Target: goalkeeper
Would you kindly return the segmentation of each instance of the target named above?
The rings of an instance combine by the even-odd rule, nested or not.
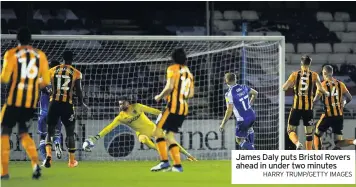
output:
[[[139,141],[144,144],[153,149],[157,149],[154,143],[152,142],[151,137],[153,137],[153,133],[156,129],[156,125],[145,115],[145,112],[155,115],[161,115],[161,111],[129,100],[127,97],[120,99],[119,103],[120,111],[119,115],[108,125],[95,136],[88,139],[83,143],[83,150],[90,152],[95,142],[106,135],[116,127],[121,124],[126,124],[135,131]],[[180,149],[180,152],[187,156],[189,161],[198,161],[194,157],[187,152],[181,145],[178,145]]]

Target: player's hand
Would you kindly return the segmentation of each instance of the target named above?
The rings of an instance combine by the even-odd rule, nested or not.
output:
[[[225,131],[224,130],[224,125],[220,125],[219,130],[221,132]]]
[[[159,102],[161,99],[159,95],[157,95],[153,98],[157,101],[155,102]]]

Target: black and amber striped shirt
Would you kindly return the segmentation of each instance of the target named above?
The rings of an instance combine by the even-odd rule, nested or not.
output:
[[[329,92],[331,94],[328,96],[323,95],[318,89],[317,94],[322,97],[322,101],[324,105],[324,109],[325,115],[326,117],[343,116],[343,95],[348,92],[348,90],[343,82],[340,81],[333,78],[329,81],[326,81],[326,80],[322,82],[322,86],[325,90]]]
[[[288,80],[288,81],[292,81],[294,84],[294,94],[293,105],[293,109],[302,110],[312,110],[313,106],[313,101],[312,103],[314,93],[313,92],[313,91],[318,75],[316,72],[310,71],[305,71],[299,70],[301,71],[296,71],[291,74]]]
[[[82,79],[82,73],[78,70],[70,65],[61,64],[50,69],[50,75],[52,86],[52,90],[53,90],[50,101],[56,101],[61,102],[68,103],[72,104],[73,94],[76,79],[77,80]]]
[[[194,82],[193,76],[187,66],[178,64],[173,64],[167,68],[167,79],[171,79],[170,78],[174,79],[174,86],[172,91],[170,95],[168,95],[166,99],[168,103],[167,108],[169,109],[170,113],[181,115],[188,115],[188,108],[187,97],[188,97],[191,86],[194,86]]]
[[[44,87],[49,85],[49,78],[48,63],[46,55],[40,50],[34,48],[30,46],[19,46],[9,50],[5,53],[4,57],[3,68],[1,74],[1,83],[10,83],[10,86],[7,98],[6,105],[11,106],[23,108],[36,108],[39,97],[39,91],[40,87]]]

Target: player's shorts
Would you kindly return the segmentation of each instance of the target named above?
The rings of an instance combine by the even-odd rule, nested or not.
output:
[[[236,127],[235,136],[239,138],[246,138],[251,130],[252,129],[253,131],[252,127],[255,122],[256,118],[254,117],[250,117],[252,118],[244,119],[244,121],[237,121]]]
[[[16,107],[12,106],[8,106],[5,104],[2,109],[1,113],[1,117],[0,122],[1,120],[2,133],[5,134],[10,135],[12,132],[12,130],[16,125],[18,122],[18,133],[20,134],[28,132],[28,126],[27,122],[31,120],[34,116],[36,109],[30,108]]]
[[[343,116],[327,117],[323,114],[320,119],[317,125],[318,130],[322,132],[326,132],[331,126],[332,132],[333,133],[338,135],[342,135],[343,133]]]
[[[294,126],[299,126],[299,122],[302,118],[303,122],[303,125],[306,126],[312,126],[314,125],[313,118],[313,110],[302,110],[294,109],[292,108],[289,115],[288,124]]]
[[[169,109],[166,109],[161,118],[158,122],[157,124],[157,128],[160,128],[167,132],[171,132],[178,133],[180,128],[181,128],[186,117],[187,116],[170,113]]]
[[[75,116],[72,104],[61,102],[55,101],[51,101],[48,112],[47,120],[48,128],[55,128],[56,124],[60,118],[62,122],[66,129],[67,137],[69,132],[70,136],[72,134],[74,134],[75,122]]]

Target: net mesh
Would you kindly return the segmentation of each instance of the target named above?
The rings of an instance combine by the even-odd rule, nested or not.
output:
[[[223,78],[225,73],[234,72],[243,75],[244,83],[257,90],[259,94],[253,107],[257,115],[257,121],[254,127],[256,140],[255,145],[256,149],[271,150],[277,150],[279,143],[278,134],[279,116],[279,41],[151,41],[143,39],[134,41],[106,40],[68,40],[59,37],[58,40],[33,40],[32,46],[42,50],[46,53],[49,60],[61,60],[61,54],[66,50],[72,50],[75,54],[75,67],[83,73],[83,83],[85,101],[92,109],[87,113],[77,112],[78,123],[76,131],[77,139],[77,147],[81,148],[84,139],[90,135],[95,135],[104,127],[111,122],[119,112],[117,103],[120,96],[125,95],[134,95],[140,103],[163,110],[166,103],[156,103],[153,98],[163,89],[165,82],[165,72],[170,62],[170,55],[173,49],[180,47],[184,47],[188,55],[188,66],[194,75],[196,92],[195,97],[189,100],[190,113],[181,130],[177,135],[177,140],[193,155],[200,159],[229,159],[231,149],[235,149],[234,137],[235,133],[233,118],[227,125],[227,129],[222,134],[218,129],[226,107],[224,95],[227,90]],[[80,159],[101,160],[148,160],[157,159],[157,153],[138,142],[136,134],[131,129],[124,125],[119,125],[116,129],[98,142],[91,153],[85,153],[79,150]],[[2,58],[6,50],[17,45],[15,40],[1,39],[1,52]],[[7,90],[7,86],[2,86],[1,103],[5,101]],[[31,130],[35,138],[37,130],[35,120]],[[154,121],[156,116],[148,116]]]

